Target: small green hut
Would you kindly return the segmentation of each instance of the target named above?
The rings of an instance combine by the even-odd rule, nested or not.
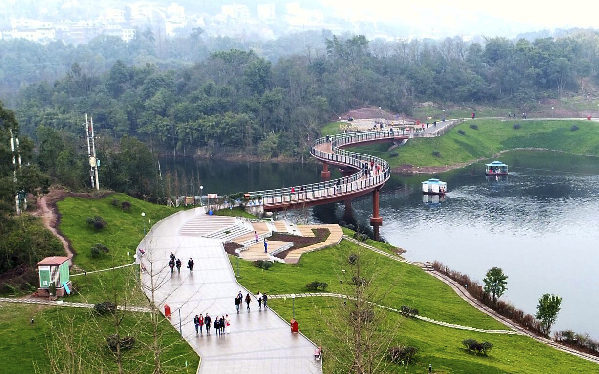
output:
[[[68,257],[54,256],[52,257],[48,257],[37,263],[39,276],[39,287],[37,291],[38,296],[50,296],[50,291],[54,286],[56,290],[55,296],[62,297],[66,294],[70,294],[71,284],[70,280],[69,263]]]

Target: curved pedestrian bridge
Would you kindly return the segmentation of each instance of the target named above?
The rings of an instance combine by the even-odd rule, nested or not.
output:
[[[390,177],[390,167],[386,161],[376,156],[347,151],[342,148],[373,143],[405,140],[410,137],[392,129],[387,131],[353,132],[319,138],[313,145],[311,149],[311,155],[323,163],[323,177],[329,176],[328,166],[331,165],[339,168],[344,176],[340,178],[316,183],[271,190],[250,192],[249,197],[252,202],[262,207],[264,211],[276,211],[329,203],[358,197],[381,188]]]

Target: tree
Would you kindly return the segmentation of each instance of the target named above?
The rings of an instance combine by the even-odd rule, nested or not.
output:
[[[545,335],[547,335],[550,333],[551,327],[555,322],[558,314],[561,308],[562,298],[556,295],[551,295],[546,292],[539,300],[537,307],[537,311],[536,318],[541,321],[542,330]]]
[[[503,272],[501,268],[493,267],[486,272],[486,276],[483,280],[484,284],[485,282],[484,292],[492,294],[493,304],[495,304],[497,299],[502,296],[507,288],[506,286],[508,277]]]

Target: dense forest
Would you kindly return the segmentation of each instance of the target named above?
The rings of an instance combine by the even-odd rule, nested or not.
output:
[[[490,38],[484,46],[476,43],[467,45],[459,39],[448,39],[440,43],[419,42],[371,45],[364,36],[343,39],[335,36],[326,40],[326,54],[284,57],[273,63],[251,52],[236,49],[211,53],[207,59],[193,65],[164,69],[154,64],[131,64],[131,59],[120,59],[104,74],[87,74],[75,57],[69,72],[52,84],[45,82],[24,87],[16,98],[18,118],[25,132],[35,137],[36,129],[41,125],[79,136],[83,112],[92,114],[99,133],[117,138],[127,135],[135,136],[161,152],[189,154],[200,148],[211,150],[232,147],[271,156],[281,153],[292,155],[305,151],[305,145],[325,121],[357,106],[372,105],[409,114],[415,102],[516,104],[521,107],[540,98],[561,96],[568,92],[580,90],[586,82],[596,82],[599,78],[599,36],[595,33],[582,33],[572,37],[512,41],[502,38]]]
[[[417,41],[392,43],[370,42],[363,36],[324,38],[324,52],[298,54],[271,61],[250,50],[234,49],[212,52],[195,64],[140,60],[140,56],[157,56],[150,31],[128,45],[104,39],[94,41],[100,44],[65,48],[103,48],[104,61],[92,70],[76,51],[58,58],[65,61],[73,59],[68,72],[52,83],[46,81],[23,87],[13,99],[20,131],[33,139],[37,152],[30,156],[53,181],[75,189],[85,188],[87,172],[83,136],[83,113],[93,115],[104,186],[142,198],[155,200],[166,196],[182,176],[167,176],[158,184],[157,154],[181,155],[208,154],[231,151],[269,158],[281,155],[296,157],[306,152],[323,124],[350,109],[367,105],[380,106],[393,112],[410,114],[416,102],[431,101],[446,104],[479,104],[525,108],[543,98],[557,98],[593,88],[599,80],[599,34],[587,31],[561,38],[511,41],[503,38],[488,39],[485,44],[465,43],[459,38],[439,42]],[[202,47],[185,44],[187,55],[206,53],[205,42],[201,40]],[[111,57],[116,61],[105,72],[103,67]]]

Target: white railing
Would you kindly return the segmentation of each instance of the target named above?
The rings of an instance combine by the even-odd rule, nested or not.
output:
[[[388,163],[380,157],[343,150],[341,147],[378,140],[391,140],[406,136],[397,130],[390,129],[383,131],[359,132],[352,132],[319,138],[313,145],[311,149],[311,155],[326,163],[354,169],[358,172],[349,176],[332,180],[271,190],[249,192],[250,198],[254,205],[262,205],[266,207],[275,205],[291,205],[318,200],[328,200],[344,195],[372,189],[383,185],[390,178],[390,169]],[[321,151],[322,145],[329,143],[331,147],[331,152]]]

